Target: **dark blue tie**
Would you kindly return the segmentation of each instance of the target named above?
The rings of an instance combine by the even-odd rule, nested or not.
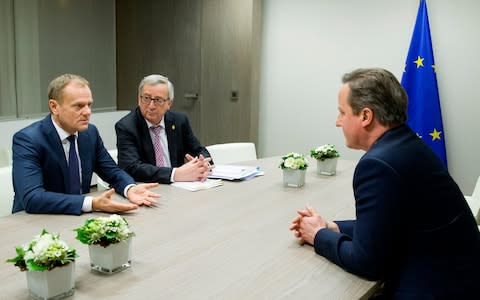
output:
[[[68,167],[69,165],[69,184],[68,188],[69,194],[81,194],[81,188],[79,172],[79,163],[76,151],[75,140],[75,135],[72,135],[67,138],[70,143],[69,158]]]

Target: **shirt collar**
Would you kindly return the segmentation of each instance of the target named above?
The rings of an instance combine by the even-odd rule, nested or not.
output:
[[[163,117],[158,125],[154,125],[154,124],[150,122],[146,119],[145,120],[148,128],[154,127],[159,125],[163,128],[165,128],[165,122],[164,117]]]
[[[72,134],[70,134],[67,132],[56,123],[52,116],[51,115],[51,120],[57,132],[58,136],[59,136],[61,141],[63,142]],[[74,135],[78,137],[78,132],[75,132]]]

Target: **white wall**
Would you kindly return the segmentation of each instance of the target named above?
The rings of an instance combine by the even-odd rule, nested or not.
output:
[[[337,95],[343,74],[359,67],[380,67],[390,70],[400,81],[418,9],[419,0],[368,0],[358,1],[336,0],[263,0],[263,16],[260,90],[259,153],[260,157],[283,154],[292,150],[308,155],[310,148],[326,143],[333,143],[338,146],[344,158],[358,159],[364,152],[346,149],[341,129],[335,127],[337,112]],[[480,174],[480,152],[479,123],[480,103],[474,92],[480,78],[480,17],[480,0],[427,0],[432,40],[437,68],[437,76],[450,172],[465,194],[471,194],[476,179]]]

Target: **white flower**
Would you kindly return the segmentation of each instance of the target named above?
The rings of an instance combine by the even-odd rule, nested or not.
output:
[[[295,168],[294,162],[295,164],[295,159],[293,157],[289,157],[285,160],[284,164],[286,168]]]
[[[116,222],[123,223],[124,221],[124,219],[118,215],[116,214],[112,214],[114,215],[110,215],[109,219],[113,221],[118,221]]]
[[[77,256],[75,249],[71,248],[63,241],[59,239],[59,235],[54,235],[49,233],[44,229],[41,234],[34,237],[31,242],[16,248],[17,250],[17,257],[7,260],[7,262],[12,262],[22,270],[50,270],[58,266],[62,266],[74,261]]]
[[[33,252],[31,251],[26,251],[24,256],[24,260],[27,261],[35,258],[35,256]]]
[[[108,217],[99,217],[86,220],[85,225],[74,230],[77,231],[77,239],[86,244],[94,244],[107,245],[111,243],[116,243],[127,239],[135,235],[130,229],[125,219],[121,216],[115,214]]]
[[[40,256],[45,252],[54,241],[52,235],[50,234],[44,234],[36,239],[35,241],[36,243],[32,248],[33,253]]]
[[[286,169],[284,168],[305,170],[308,166],[308,162],[304,157],[304,156],[298,153],[292,152],[291,152],[286,155],[282,157],[282,161],[279,168]]]
[[[340,156],[338,152],[333,144],[325,144],[314,149],[310,150],[310,156],[314,158],[320,160],[324,160],[330,158],[335,158]]]

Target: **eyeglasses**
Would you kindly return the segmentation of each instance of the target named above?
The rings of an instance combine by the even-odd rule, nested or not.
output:
[[[142,95],[140,96],[143,103],[148,104],[150,104],[152,100],[153,101],[155,105],[160,106],[164,104],[170,99],[164,99],[159,97],[153,98],[151,96],[147,95]]]

